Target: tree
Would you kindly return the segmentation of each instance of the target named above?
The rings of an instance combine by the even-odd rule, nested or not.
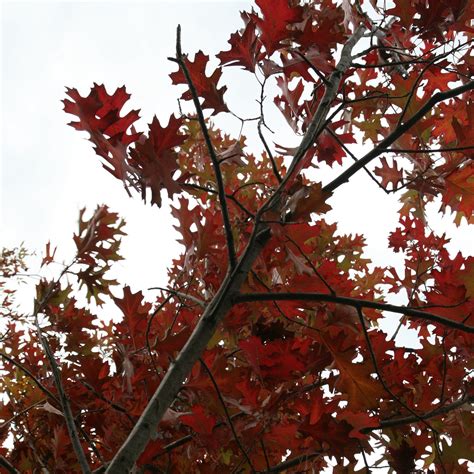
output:
[[[85,98],[75,89],[68,89],[63,109],[77,118],[69,125],[88,134],[106,170],[145,201],[161,206],[163,189],[174,202],[173,213],[184,249],[169,270],[169,288],[160,288],[155,302],[109,278],[109,269],[117,261],[125,224],[103,204],[90,216],[81,210],[74,259],[56,275],[40,278],[32,315],[22,315],[14,308],[14,276],[22,274],[24,251],[5,251],[1,259],[4,333],[0,342],[2,363],[2,443],[0,465],[5,472],[110,472],[252,472],[318,472],[335,462],[332,472],[370,471],[373,461],[402,474],[428,468],[447,473],[468,472],[473,456],[471,426],[472,379],[469,373],[473,328],[473,258],[446,251],[447,236],[432,232],[425,206],[441,202],[440,213],[454,213],[454,224],[473,223],[474,187],[472,154],[474,121],[473,4],[465,0],[437,1],[398,0],[388,9],[375,1],[315,0],[309,2],[256,0],[257,10],[242,13],[243,28],[230,36],[229,47],[217,55],[220,64],[209,74],[209,57],[200,51],[193,56],[183,54],[178,26],[173,84],[183,87],[179,116],[171,115],[166,126],[155,117],[145,134],[134,129],[138,111],[121,112],[130,97],[123,86],[110,95],[104,86],[95,84]],[[373,267],[365,256],[363,235],[341,235],[324,217],[341,186],[361,172],[383,192],[400,195],[399,226],[391,232],[388,246],[400,255],[402,269]],[[258,132],[263,151],[252,155],[243,135],[230,137],[212,123],[217,114],[233,114],[220,81],[223,69],[241,68],[261,84],[259,117],[235,118]],[[270,141],[266,92],[271,83],[280,88],[273,100],[300,141],[295,148]],[[419,348],[402,347],[379,328],[380,318],[402,315],[400,325],[418,330]],[[95,313],[109,298],[122,314],[120,322],[106,322]],[[312,168],[327,166],[339,172],[331,181],[321,183]],[[47,268],[54,262],[54,252],[48,243],[42,263]],[[406,297],[406,305],[388,304],[387,297],[400,293]],[[369,455],[380,447],[376,461]],[[360,145],[371,146],[363,155]]]

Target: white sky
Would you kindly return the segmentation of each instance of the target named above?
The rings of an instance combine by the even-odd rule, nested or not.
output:
[[[22,240],[29,249],[42,251],[48,239],[61,247],[57,256],[66,260],[72,256],[73,248],[71,236],[76,229],[78,210],[86,205],[90,211],[103,202],[126,219],[128,236],[122,246],[126,261],[119,263],[120,280],[131,284],[133,290],[166,284],[166,268],[180,251],[167,206],[158,209],[143,205],[138,196],[133,199],[128,198],[120,183],[102,169],[99,161],[86,137],[66,125],[73,118],[62,111],[65,86],[77,88],[85,96],[93,82],[104,83],[110,92],[125,84],[132,95],[129,107],[141,109],[141,119],[136,128],[143,131],[155,113],[165,123],[170,114],[177,111],[177,98],[183,89],[172,87],[168,74],[177,68],[165,58],[174,54],[176,25],[182,24],[184,52],[193,53],[200,49],[211,56],[226,48],[229,35],[242,26],[239,11],[250,8],[251,2],[209,2],[175,0],[171,2],[34,2],[2,1],[2,112],[0,245],[18,245]],[[341,232],[366,234],[370,256],[377,265],[396,264],[397,256],[387,250],[387,235],[397,224],[397,198],[386,196],[361,172],[353,182],[340,188],[331,203],[335,211],[328,215],[328,220],[337,220]],[[228,67],[223,77],[228,79],[226,99],[232,109],[244,116],[255,116],[258,90],[250,75]],[[435,228],[445,230],[453,239],[449,250],[460,248],[472,253],[467,227],[456,228],[448,224],[450,220],[436,218]],[[279,144],[294,145],[289,129],[278,112],[267,117],[277,133],[275,139]],[[235,133],[240,125],[231,119],[221,119],[221,113],[216,122],[226,125]],[[251,134],[249,143],[261,148]],[[321,176],[324,184],[329,179],[323,169]],[[439,205],[430,207],[434,214]]]

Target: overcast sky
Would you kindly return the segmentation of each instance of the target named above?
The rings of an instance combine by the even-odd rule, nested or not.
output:
[[[65,86],[78,88],[82,95],[87,95],[93,82],[104,83],[110,92],[125,84],[132,95],[129,108],[141,108],[141,119],[136,128],[143,131],[154,114],[165,123],[170,114],[177,111],[177,98],[182,90],[172,86],[168,74],[176,69],[166,58],[174,54],[176,25],[182,24],[184,52],[193,53],[200,49],[211,56],[225,48],[230,34],[241,27],[240,10],[248,9],[252,2],[193,2],[175,0],[171,2],[31,2],[3,1],[2,6],[2,117],[0,245],[18,245],[22,240],[29,249],[41,251],[48,240],[60,246],[59,257],[67,260],[73,253],[71,236],[76,229],[79,209],[86,206],[92,211],[98,203],[105,203],[126,219],[128,236],[123,243],[124,262],[119,263],[120,279],[137,289],[166,284],[166,269],[180,250],[166,204],[162,209],[143,205],[138,196],[129,199],[120,183],[102,169],[99,161],[86,137],[66,125],[72,118],[63,113],[61,99],[65,98]],[[334,209],[327,219],[337,221],[341,232],[365,233],[369,246],[369,255],[378,266],[397,262],[397,256],[387,250],[387,235],[397,224],[397,198],[385,196],[362,172],[353,182],[341,188],[331,203]],[[229,89],[226,98],[231,107],[246,116],[255,115],[257,88],[249,75],[233,69],[224,73]],[[447,231],[452,238],[451,251],[461,248],[472,252],[466,226],[455,228],[448,219],[433,221],[435,229]],[[292,145],[290,130],[278,114],[268,116],[277,132],[279,144]],[[227,126],[235,133],[239,126],[229,118],[222,122],[216,121]],[[434,215],[440,204],[434,204],[429,210]],[[249,144],[258,146],[250,134]]]

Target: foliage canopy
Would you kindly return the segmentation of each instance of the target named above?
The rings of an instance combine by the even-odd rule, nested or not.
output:
[[[164,192],[175,201],[172,209],[183,250],[169,269],[169,287],[160,289],[153,303],[107,276],[117,259],[125,224],[103,204],[90,215],[82,210],[74,240],[77,255],[55,278],[43,277],[37,286],[33,316],[17,313],[13,279],[23,273],[24,251],[4,251],[0,259],[3,334],[0,343],[2,399],[0,465],[3,472],[97,472],[119,473],[136,472],[319,472],[331,465],[334,472],[350,472],[384,466],[400,474],[428,468],[447,473],[468,472],[473,450],[471,426],[472,380],[470,375],[473,335],[474,258],[446,251],[447,237],[432,231],[425,212],[427,203],[441,202],[440,213],[452,213],[455,225],[474,223],[474,120],[473,3],[466,0],[397,0],[387,9],[375,0],[333,1],[256,0],[256,9],[242,13],[243,26],[217,56],[219,66],[209,69],[209,57],[201,51],[189,56],[182,52],[179,27],[172,83],[182,88],[181,104],[194,112],[170,116],[166,125],[154,117],[146,133],[134,129],[140,112],[121,113],[130,96],[123,87],[110,94],[103,85],[94,85],[86,97],[69,87],[63,110],[75,117],[70,126],[88,133],[105,169],[123,184],[128,194],[138,193],[144,201],[161,206]],[[399,226],[390,232],[388,247],[399,254],[401,268],[373,266],[365,255],[363,235],[343,235],[324,217],[337,191],[357,173],[367,173],[367,185],[400,197]],[[252,76],[261,88],[259,117],[239,119],[226,101],[227,86],[221,84],[225,68],[237,68]],[[212,117],[228,113],[258,132],[263,151],[251,151],[243,134],[233,137],[213,125]],[[378,327],[381,317],[402,316],[400,324],[418,330],[419,349],[401,347]],[[301,143],[296,147],[273,142],[266,118],[271,104],[280,111]],[[94,303],[101,306],[109,297],[120,311],[123,319],[106,323],[95,314]],[[334,180],[320,183],[311,167],[337,170]],[[401,294],[407,303],[399,306],[385,302],[391,294]],[[44,267],[54,263],[54,252],[48,243],[43,260]],[[269,83],[278,86],[278,95],[266,98]],[[88,304],[77,303],[85,293]],[[360,157],[361,144],[369,149]]]

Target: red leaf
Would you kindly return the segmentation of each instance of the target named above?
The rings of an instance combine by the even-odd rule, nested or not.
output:
[[[367,435],[360,432],[361,428],[366,428],[378,426],[379,422],[378,418],[374,416],[370,416],[368,412],[354,412],[346,410],[338,417],[348,422],[353,428],[353,429],[349,434],[350,437],[360,439],[367,439]]]
[[[108,95],[104,86],[95,84],[90,92],[89,96],[85,97],[80,96],[76,89],[67,88],[67,95],[75,101],[73,102],[67,99],[63,100],[65,112],[76,115],[80,120],[77,122],[71,122],[68,124],[77,130],[85,130],[90,132],[91,134],[98,131],[110,137],[114,137],[118,135],[121,143],[128,144],[136,140],[138,134],[128,135],[126,133],[131,124],[139,119],[138,110],[131,111],[123,117],[120,117],[120,112],[123,106],[130,97],[129,93],[126,93],[125,86],[117,89],[112,95]]]
[[[74,101],[63,99],[65,113],[75,114],[80,120],[76,122],[72,122],[68,124],[77,130],[89,131],[90,135],[90,140],[95,146],[96,153],[104,158],[110,166],[103,164],[104,168],[119,179],[126,181],[127,162],[126,148],[129,144],[139,139],[140,133],[127,134],[127,130],[139,117],[138,110],[132,110],[123,117],[119,116],[121,109],[130,96],[123,87],[116,90],[112,95],[108,95],[104,86],[94,84],[88,97],[83,97],[74,89],[67,88],[67,95]]]
[[[392,166],[389,165],[386,158],[382,157],[380,161],[381,167],[373,169],[375,174],[383,179],[381,183],[384,188],[387,189],[389,184],[391,184],[394,190],[403,179],[403,175],[402,170],[398,168],[398,164],[396,160],[393,160]]]
[[[445,191],[442,195],[443,208],[448,205],[454,211],[460,213],[468,220],[472,218],[474,211],[474,165],[472,162],[461,168],[456,169],[445,178]],[[459,224],[460,219],[455,222]]]
[[[392,468],[399,474],[408,474],[412,472],[415,467],[415,458],[417,451],[415,447],[411,446],[404,440],[401,443],[400,447],[394,448],[388,448],[393,461],[390,463]]]
[[[45,251],[45,255],[42,260],[41,267],[42,267],[51,263],[54,261],[55,254],[57,249],[57,247],[56,246],[51,254],[51,245],[49,241],[48,241],[46,245]]]
[[[199,405],[197,405],[192,408],[192,414],[185,414],[180,417],[181,422],[186,425],[190,427],[197,433],[207,435],[211,435],[216,423],[216,419],[214,416],[206,414],[206,413],[203,407]]]
[[[323,414],[325,410],[325,405],[323,400],[322,393],[318,391],[316,396],[312,397],[312,403],[311,407],[309,425],[313,425],[317,423]]]
[[[174,177],[175,173],[178,169],[177,156],[173,148],[182,144],[186,140],[186,135],[179,134],[179,130],[182,124],[182,119],[175,118],[173,114],[170,119],[167,127],[163,128],[155,116],[149,126],[149,132],[148,137],[142,136],[130,153],[131,158],[130,163],[136,171],[139,176],[143,198],[145,201],[146,195],[146,188],[151,188],[151,203],[161,207],[161,189],[166,189],[169,197],[181,191],[181,187]]]
[[[130,337],[135,347],[142,347],[145,343],[145,332],[147,325],[148,315],[152,305],[151,303],[143,301],[144,299],[141,291],[133,294],[129,286],[125,286],[123,290],[123,297],[119,298],[113,297],[115,304],[121,309],[124,320],[116,326],[120,333],[128,339]]]
[[[242,33],[238,32],[233,33],[228,41],[231,46],[229,51],[220,52],[217,56],[220,60],[222,66],[240,66],[249,71],[255,72],[256,64],[261,57],[261,43],[256,34],[256,27],[255,22],[251,19],[247,19],[245,27]]]
[[[205,55],[201,50],[197,52],[193,61],[187,58],[184,61],[189,73],[192,82],[198,95],[204,99],[201,107],[214,109],[213,115],[222,112],[227,112],[228,110],[223,98],[223,95],[227,89],[225,85],[219,89],[217,86],[222,73],[220,68],[215,70],[210,77],[206,76],[205,70],[210,56]],[[170,74],[173,84],[187,84],[184,74],[180,68],[179,70]],[[185,100],[192,100],[191,92],[188,90],[182,94],[181,98]]]
[[[255,0],[262,13],[263,19],[255,15],[255,21],[261,32],[260,38],[265,47],[268,58],[280,47],[282,41],[293,37],[294,33],[287,27],[294,23],[300,23],[303,19],[303,8],[299,6],[290,6],[288,0]]]

